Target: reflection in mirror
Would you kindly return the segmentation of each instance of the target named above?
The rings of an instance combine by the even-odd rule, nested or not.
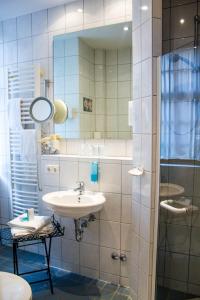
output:
[[[122,23],[114,25],[106,26],[63,35],[54,37],[54,99],[59,98],[63,99],[68,108],[68,117],[65,123],[59,125],[55,125],[55,132],[65,138],[106,138],[127,139],[131,138],[131,128],[128,124],[128,104],[131,99],[131,23]]]
[[[54,106],[47,98],[43,97],[39,97],[35,99],[34,99],[30,106],[30,115],[33,120],[38,123],[42,123],[47,121],[51,119],[54,115]]]

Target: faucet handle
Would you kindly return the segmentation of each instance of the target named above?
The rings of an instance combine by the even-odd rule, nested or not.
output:
[[[84,181],[77,181],[77,183],[81,189],[84,189],[85,188],[85,184]]]

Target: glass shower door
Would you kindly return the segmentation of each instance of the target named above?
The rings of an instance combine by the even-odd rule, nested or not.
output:
[[[199,49],[192,48],[190,49],[178,50],[163,56],[161,60],[161,123],[160,138],[161,142],[160,169],[159,221],[158,230],[157,269],[156,284],[156,300],[178,300],[200,298],[200,66],[200,54]]]

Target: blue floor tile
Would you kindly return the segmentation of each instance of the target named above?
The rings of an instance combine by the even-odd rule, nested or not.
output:
[[[91,279],[80,275],[54,268],[51,268],[51,271],[54,289],[54,294],[52,295],[50,291],[49,282],[43,282],[35,284],[31,284],[33,295],[33,300],[104,300],[128,300],[129,293],[128,289],[124,288],[119,288],[118,286],[104,282],[105,281]],[[19,272],[26,272],[42,268],[44,268],[44,257],[41,255],[28,252],[23,250],[19,250]],[[0,247],[0,271],[13,272],[12,249],[11,247]],[[45,271],[41,273],[36,273],[29,275],[22,276],[29,282],[46,278],[47,273]]]

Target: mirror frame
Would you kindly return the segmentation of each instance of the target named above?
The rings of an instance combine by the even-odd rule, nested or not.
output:
[[[40,97],[35,98],[32,102],[30,106],[30,109],[29,110],[31,118],[37,123],[43,123],[52,119],[54,115],[55,109],[53,104],[50,100],[45,97],[40,96]],[[40,100],[46,101],[49,105],[51,109],[51,111],[49,115],[46,119],[40,121],[34,117],[33,113],[32,112],[34,104],[39,101]]]

